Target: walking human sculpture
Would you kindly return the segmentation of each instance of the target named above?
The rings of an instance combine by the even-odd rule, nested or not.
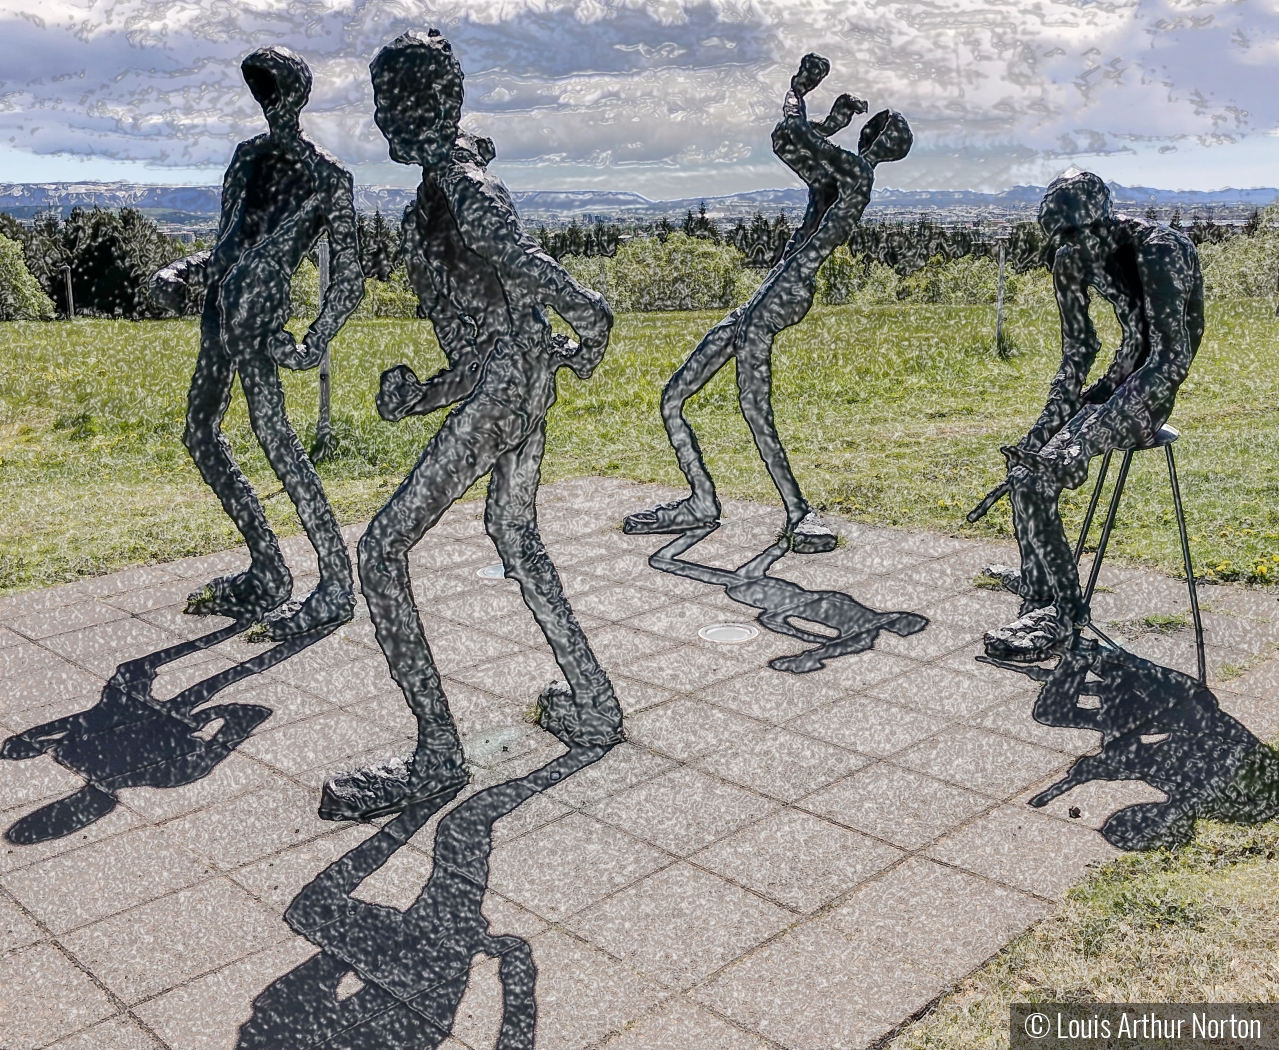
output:
[[[849,236],[869,202],[876,164],[905,157],[913,139],[905,118],[889,109],[876,114],[862,128],[857,154],[832,144],[828,137],[848,126],[855,113],[866,113],[866,102],[841,94],[824,121],[810,122],[804,97],[822,82],[830,70],[829,61],[812,53],[802,59],[785,100],[783,119],[773,131],[773,150],[809,187],[809,200],[803,222],[788,241],[781,257],[749,301],[728,315],[708,333],[666,385],[661,402],[664,423],[679,464],[692,489],[689,497],[631,514],[624,520],[624,531],[631,534],[674,533],[705,527],[719,520],[721,509],[694,433],[683,414],[684,405],[731,359],[735,359],[741,408],[761,456],[785,504],[785,533],[794,552],[816,553],[834,550],[837,538],[810,508],[795,478],[775,426],[771,403],[771,351],[776,334],[802,321],[813,303],[818,268]]]
[[[379,644],[419,726],[413,757],[344,773],[326,782],[319,814],[328,819],[372,819],[458,788],[467,778],[460,742],[410,589],[407,553],[473,483],[492,470],[484,521],[509,576],[517,581],[567,680],[545,688],[535,709],[538,722],[572,746],[609,746],[622,739],[622,714],[609,679],[597,661],[567,601],[538,531],[535,507],[547,412],[555,400],[556,372],[568,366],[581,378],[590,377],[607,347],[613,317],[601,296],[578,285],[522,228],[509,194],[485,166],[493,154],[491,142],[459,132],[464,75],[447,41],[436,30],[406,33],[381,49],[371,64],[376,122],[387,139],[392,160],[422,165],[423,179],[406,219],[410,263],[424,306],[451,367],[424,384],[405,365],[384,372],[377,408],[389,421],[465,398],[444,422],[403,484],[370,524],[359,545],[359,575]],[[543,306],[550,306],[576,330],[581,344],[553,335]]]
[[[1005,490],[1011,494],[1013,522],[1021,556],[1020,570],[991,567],[988,571],[1023,599],[1018,620],[985,635],[985,651],[994,658],[1034,661],[1059,650],[1091,617],[1082,599],[1076,560],[1066,537],[1058,504],[1062,489],[1079,487],[1087,477],[1090,459],[1111,450],[1149,447],[1172,411],[1177,390],[1187,374],[1203,333],[1203,284],[1194,244],[1180,232],[1144,219],[1114,216],[1108,187],[1097,175],[1083,172],[1065,175],[1051,183],[1040,206],[1039,224],[1059,245],[1053,258],[1053,276],[1062,329],[1062,361],[1039,419],[1017,445],[1002,448],[1008,467],[1007,478],[968,517],[975,521]],[[1113,306],[1122,331],[1122,343],[1106,373],[1085,389],[1084,384],[1101,345],[1089,317],[1089,288],[1095,289]]]
[[[256,635],[277,641],[349,621],[355,609],[350,558],[317,472],[288,420],[277,367],[308,369],[318,365],[327,346],[363,297],[351,175],[337,160],[310,141],[299,128],[299,117],[313,83],[307,64],[283,46],[253,51],[241,64],[244,78],[267,118],[270,132],[238,144],[224,179],[218,239],[214,248],[161,270],[152,279],[153,292],[163,304],[180,307],[195,282],[206,284],[200,350],[190,389],[184,443],[196,465],[247,543],[252,561],[246,572],[217,578],[188,598],[187,613],[262,618]],[[293,581],[258,498],[234,460],[221,425],[238,372],[253,429],[273,469],[290,497],[318,557],[320,583],[304,602],[289,601]],[[320,311],[299,347],[287,329],[292,275],[319,237],[327,231],[332,253],[331,277]]]

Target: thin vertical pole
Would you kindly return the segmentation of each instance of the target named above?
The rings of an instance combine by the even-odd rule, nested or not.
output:
[[[1201,684],[1206,685],[1207,676],[1203,629],[1191,559],[1187,530],[1176,471],[1172,445],[1165,445],[1170,479],[1191,604],[1196,641],[1196,649],[1198,673]]]
[[[330,350],[326,346],[319,365],[319,408],[317,421],[315,451],[312,457],[317,461],[325,456],[329,450],[332,435],[331,426],[331,365]],[[319,286],[321,310],[330,282],[330,245],[326,236],[318,244],[319,272]]]
[[[1001,357],[1004,353],[1004,345],[1002,332],[1003,320],[1003,309],[1005,286],[1005,244],[1001,238],[999,245],[996,315],[996,350]]]
[[[73,292],[71,267],[65,264],[64,268],[65,288],[68,307],[68,319],[74,319],[75,311]]]

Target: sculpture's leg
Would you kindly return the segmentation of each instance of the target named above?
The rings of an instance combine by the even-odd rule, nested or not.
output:
[[[508,576],[518,581],[525,602],[544,633],[569,687],[552,687],[543,693],[538,712],[540,724],[571,745],[610,745],[622,740],[622,713],[607,675],[599,664],[563,592],[560,578],[544,547],[537,527],[535,501],[545,440],[544,422],[520,445],[500,456],[492,472],[485,517],[486,528],[501,557]]]
[[[719,519],[720,507],[696,437],[683,413],[684,406],[690,398],[704,387],[732,356],[735,329],[742,312],[739,307],[710,330],[683,365],[674,373],[664,388],[661,403],[663,420],[680,468],[688,480],[692,491],[688,498],[626,516],[623,530],[630,534],[681,532],[711,524]]]
[[[261,614],[286,600],[292,588],[292,580],[258,498],[232,456],[229,443],[220,428],[229,402],[236,364],[221,342],[215,294],[211,292],[203,315],[201,346],[188,397],[188,410],[183,440],[196,466],[247,543],[253,563],[245,573],[216,579],[189,597],[187,612],[239,617]]]
[[[264,619],[262,634],[273,640],[281,640],[351,620],[355,605],[352,570],[346,546],[315,466],[302,447],[287,416],[277,366],[262,353],[245,354],[238,371],[249,408],[251,424],[271,466],[293,502],[308,537],[317,554],[321,582],[300,606],[291,602]]]
[[[473,483],[491,468],[499,456],[521,440],[520,424],[505,404],[476,395],[448,416],[405,481],[371,522],[359,544],[359,574],[378,642],[418,724],[417,746],[410,763],[394,762],[333,777],[326,784],[319,814],[326,819],[371,819],[456,789],[467,781],[462,749],[411,591],[407,553]]]
[[[1033,661],[1043,658],[1070,638],[1082,601],[1077,566],[1060,516],[1059,503],[1061,485],[1046,473],[1017,466],[1008,474],[1015,530],[1022,558],[1021,573],[1022,614],[1011,624],[987,633],[984,640],[987,654],[996,658]]]
[[[753,324],[745,327],[739,334],[737,349],[737,376],[740,404],[760,455],[782,498],[786,513],[786,533],[791,538],[791,549],[798,553],[820,553],[833,550],[838,542],[835,534],[817,518],[804,498],[776,429],[771,403],[771,360],[772,336],[761,327]]]

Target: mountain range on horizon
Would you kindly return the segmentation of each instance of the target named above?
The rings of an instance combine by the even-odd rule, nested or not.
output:
[[[780,188],[656,201],[630,191],[569,190],[512,191],[512,196],[524,220],[552,224],[595,221],[652,222],[665,217],[678,222],[687,211],[698,211],[704,203],[708,215],[718,221],[748,219],[758,211],[770,216],[782,211],[795,215],[806,207],[807,191],[802,188]],[[137,208],[163,225],[199,229],[215,224],[220,206],[220,186],[168,186],[115,182],[0,183],[0,210],[24,220],[54,209],[64,216],[74,207]],[[875,190],[865,218],[872,220],[898,220],[928,214],[942,222],[1005,221],[1033,218],[1045,188],[1021,185],[996,193],[961,190]],[[1118,209],[1130,211],[1155,211],[1162,220],[1179,210],[1188,220],[1196,216],[1221,221],[1242,221],[1256,209],[1279,201],[1278,188],[1226,189],[1211,191],[1174,191],[1109,184]],[[356,207],[362,212],[380,211],[394,221],[415,195],[415,190],[393,187],[356,187]]]

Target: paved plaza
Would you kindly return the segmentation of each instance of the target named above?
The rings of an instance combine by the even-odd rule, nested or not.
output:
[[[538,520],[571,601],[624,706],[627,740],[602,759],[521,805],[495,825],[483,911],[494,933],[523,937],[536,961],[537,1046],[549,1050],[709,1050],[862,1048],[877,1043],[1051,910],[1089,865],[1116,854],[1095,829],[1118,807],[1161,796],[1140,783],[1086,785],[1035,811],[1024,801],[1099,742],[1095,733],[1041,726],[1030,717],[1038,685],[1027,676],[976,662],[982,631],[1013,618],[1017,599],[972,583],[984,563],[1016,561],[1013,546],[838,522],[844,542],[832,555],[786,556],[771,571],[806,588],[841,590],[879,611],[918,611],[929,625],[914,635],[880,634],[873,648],[800,676],[771,669],[767,662],[810,646],[766,629],[739,645],[702,640],[698,630],[717,624],[754,624],[754,610],[729,599],[721,588],[653,570],[646,560],[667,538],[623,536],[621,516],[673,493],[627,482],[586,478],[544,488]],[[315,810],[326,775],[411,750],[415,727],[362,609],[354,623],[209,699],[227,713],[200,732],[202,746],[246,704],[270,711],[201,775],[178,787],[120,787],[117,806],[71,833],[22,846],[0,841],[0,1047],[111,1050],[234,1048],[259,999],[320,951],[282,918],[299,890],[379,829],[320,821]],[[523,776],[565,750],[526,718],[536,696],[559,672],[513,581],[483,575],[497,560],[477,501],[456,505],[411,556],[416,598],[473,771],[472,783],[357,888],[358,899],[405,911],[431,876],[435,828],[451,809],[482,788]],[[0,599],[0,728],[6,736],[96,706],[117,665],[208,633],[229,622],[184,616],[184,597],[202,581],[247,563],[240,549]],[[1265,591],[1203,587],[1209,670],[1250,668],[1212,686],[1222,705],[1264,740],[1279,734],[1279,663],[1264,658],[1279,641],[1279,603]],[[1138,633],[1139,618],[1187,610],[1185,582],[1107,564],[1093,610],[1144,657],[1194,674],[1192,632]],[[84,789],[83,779],[46,754],[0,762],[0,827]],[[779,508],[729,501],[723,526],[684,557],[732,569],[777,539]],[[497,960],[478,957],[445,1049],[490,1050],[503,1020]],[[160,667],[151,695],[162,700],[266,650],[237,636]],[[284,544],[301,593],[314,584],[314,557],[302,538]],[[358,1019],[325,1046],[396,1045],[360,1042]],[[344,1002],[364,986],[349,972],[333,993]]]

